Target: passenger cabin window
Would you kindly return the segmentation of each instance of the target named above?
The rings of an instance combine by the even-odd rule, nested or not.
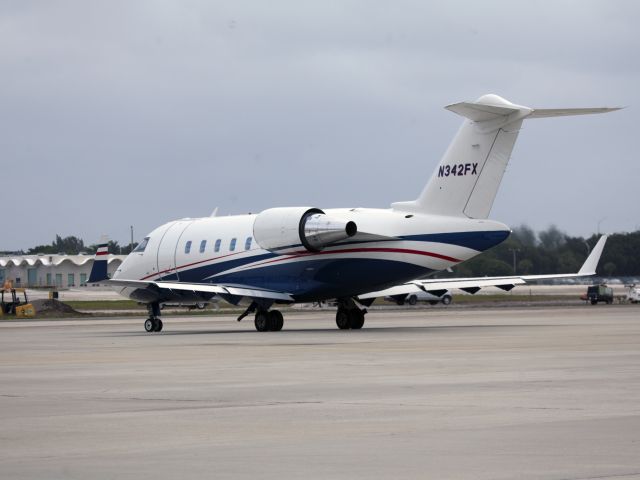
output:
[[[205,251],[207,241],[206,240],[202,240],[200,244],[199,252],[202,253],[206,252]]]
[[[245,242],[245,250],[250,250],[251,248],[252,241],[252,237],[247,237],[246,241]]]
[[[221,239],[217,239],[214,246],[214,250],[215,252],[219,252],[220,251],[221,243]]]
[[[145,237],[135,248],[132,252],[143,253],[148,243],[150,237]]]
[[[187,241],[185,245],[185,251],[184,249],[185,254],[189,254],[191,249],[192,241]]]
[[[230,244],[229,250],[232,251],[234,251],[236,246],[237,240],[236,238],[232,238]]]

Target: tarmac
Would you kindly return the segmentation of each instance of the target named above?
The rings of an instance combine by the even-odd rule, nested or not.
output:
[[[143,332],[142,317],[15,321],[0,321],[0,478],[105,478],[128,479],[187,478],[490,479],[640,479],[640,305],[579,306],[563,308],[433,309],[370,312],[362,331],[338,331],[331,311],[295,312],[286,316],[284,331],[256,333],[250,320],[237,323],[233,317],[165,317],[165,331],[153,335]]]

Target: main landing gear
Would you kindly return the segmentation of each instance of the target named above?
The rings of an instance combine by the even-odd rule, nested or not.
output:
[[[261,332],[270,331],[280,331],[283,327],[284,321],[282,313],[278,310],[268,310],[270,305],[260,305],[255,301],[238,317],[237,321],[240,321],[251,313],[255,312],[254,324],[257,331]]]
[[[269,311],[260,311],[256,312],[254,322],[256,330],[260,332],[271,331],[278,331],[282,330],[284,321],[282,313],[278,310],[273,310]]]
[[[282,330],[284,321],[282,313],[278,310],[269,310],[270,304],[260,304],[253,302],[237,319],[239,322],[250,314],[255,312],[254,324],[257,331],[261,332]],[[339,329],[344,330],[352,329],[357,331],[363,327],[365,320],[366,309],[360,307],[352,298],[338,300],[338,308],[336,316],[336,323]]]
[[[336,323],[339,329],[343,330],[354,329],[360,329],[363,327],[365,320],[366,309],[360,309],[352,299],[344,301],[339,301],[336,316]]]
[[[149,314],[149,318],[144,322],[144,327],[147,332],[158,332],[162,331],[163,326],[163,322],[160,318],[160,306],[158,302],[152,302],[147,305],[148,310]]]

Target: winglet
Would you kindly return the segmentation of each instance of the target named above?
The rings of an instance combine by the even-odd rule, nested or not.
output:
[[[580,275],[595,275],[597,265],[599,261],[605,244],[607,239],[607,235],[602,235],[580,269],[578,273]]]

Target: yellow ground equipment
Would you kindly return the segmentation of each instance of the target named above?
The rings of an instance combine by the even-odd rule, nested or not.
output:
[[[20,318],[31,318],[35,316],[35,310],[32,304],[28,302],[26,291],[24,288],[13,288],[11,282],[6,282],[0,292],[0,315],[15,315]],[[21,295],[24,299],[24,301],[21,300]]]

